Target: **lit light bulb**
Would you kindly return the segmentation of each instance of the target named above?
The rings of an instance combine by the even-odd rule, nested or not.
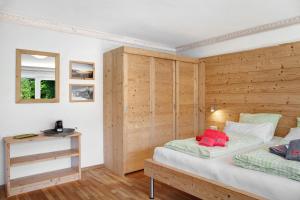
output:
[[[213,113],[214,112],[217,110],[216,107],[216,105],[211,105],[210,111]]]
[[[49,56],[39,55],[31,55],[34,57],[38,59],[44,59]]]

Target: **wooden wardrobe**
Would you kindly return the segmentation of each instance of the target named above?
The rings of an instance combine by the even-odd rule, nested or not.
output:
[[[144,160],[152,157],[154,148],[162,145],[171,140],[187,138],[195,136],[199,129],[198,124],[199,118],[198,113],[199,107],[198,82],[199,76],[197,59],[181,57],[175,55],[151,51],[128,47],[121,47],[104,54],[104,160],[105,166],[120,175],[143,169],[144,167]]]

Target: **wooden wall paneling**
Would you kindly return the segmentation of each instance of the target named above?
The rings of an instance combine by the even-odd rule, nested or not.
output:
[[[175,123],[174,118],[175,114],[174,103],[175,105],[174,82],[174,72],[175,61],[171,60],[156,58],[152,58],[153,64],[151,67],[152,75],[151,79],[153,83],[151,95],[153,111],[152,115],[153,117],[153,131],[151,135],[152,139],[152,148],[159,146],[163,146],[167,142],[175,139],[175,132],[174,127]]]
[[[126,130],[126,149],[125,172],[127,173],[138,170],[143,169],[144,164],[143,160],[148,157],[151,157],[151,149],[149,148],[151,140],[151,113],[150,90],[150,74],[151,58],[146,56],[127,54],[127,63],[128,93],[127,102],[128,112],[126,113],[127,117]]]
[[[265,73],[269,74],[268,78],[268,82],[283,81],[288,81],[299,80],[300,78],[300,74],[298,73],[299,69],[297,68],[282,68],[284,69],[278,68],[280,69],[276,69],[264,70],[265,74],[258,71],[251,72],[251,71],[247,72],[231,73],[225,73],[221,74],[209,75],[207,77],[206,84],[210,86],[217,85],[231,84],[248,83],[255,83],[266,82],[266,77]]]
[[[239,113],[244,111],[251,112],[274,112],[279,113],[287,117],[293,117],[300,113],[300,108],[298,105],[294,104],[289,104],[283,105],[279,107],[278,104],[255,104],[257,103],[251,104],[247,104],[247,108],[246,109],[244,103],[225,103],[223,104],[222,105],[222,110],[227,112],[228,113],[235,112],[233,113],[237,112]],[[210,105],[205,105],[207,106],[206,109],[208,111],[210,107],[208,106]]]
[[[210,94],[232,94],[239,93],[237,94],[258,93],[295,93],[295,91],[300,91],[300,80],[294,80],[290,81],[269,81],[253,83],[239,83],[218,85],[218,88],[214,85],[207,85],[207,93]]]
[[[205,129],[206,128],[205,123],[206,108],[205,107],[205,83],[206,79],[205,74],[205,63],[203,62],[199,62],[199,77],[198,82],[199,80],[198,87],[199,85],[198,92],[199,104],[198,109],[199,107],[198,114],[198,121],[199,129],[198,134],[201,134]]]
[[[180,81],[179,76],[179,61],[175,61],[175,109],[175,139],[181,138],[178,136],[180,136],[179,131],[182,129],[179,129],[180,113],[180,95],[179,90],[180,92],[179,81]]]
[[[199,73],[199,68],[198,64],[193,64],[194,70],[194,77],[193,75],[194,83],[194,115],[194,132],[193,136],[198,135],[199,129],[199,111],[198,113],[199,105]]]
[[[300,56],[290,56],[292,57],[274,58],[270,58],[269,60],[265,61],[258,60],[256,63],[244,64],[240,62],[239,63],[227,64],[223,64],[219,62],[215,63],[207,63],[205,58],[200,60],[204,60],[207,67],[208,68],[212,67],[207,73],[208,76],[211,75],[239,73],[257,72],[259,73],[262,71],[286,69],[298,68],[299,66],[300,60]]]
[[[209,103],[215,102],[218,104],[232,103],[239,104],[243,103],[246,104],[252,103],[255,104],[263,104],[267,105],[271,104],[288,105],[299,104],[300,98],[300,94],[292,93],[249,93],[227,94],[210,94],[206,93],[206,101]]]
[[[176,67],[176,61],[173,61],[173,68],[172,66],[173,70],[173,138],[176,139],[177,127],[177,116],[176,112],[177,108],[177,101],[176,103],[177,95],[177,86],[176,82],[177,78]]]
[[[196,135],[198,131],[198,64],[189,63],[178,61],[176,61],[176,109],[176,139],[180,139],[192,137]]]
[[[222,129],[226,120],[233,120],[237,121],[239,117],[239,113],[243,112],[260,113],[258,112],[277,113],[284,115],[279,123],[276,131],[276,135],[283,136],[287,134],[289,128],[296,126],[296,117],[300,116],[300,112],[299,108],[300,104],[300,59],[299,50],[300,42],[242,52],[223,55],[200,59],[200,62],[205,63],[206,73],[206,95],[205,99],[206,103],[206,126],[217,124]],[[210,113],[209,108],[212,103],[217,103],[218,111],[214,113]]]
[[[156,114],[156,96],[157,98],[156,89],[156,62],[154,57],[150,57],[150,96],[150,113],[151,121],[150,142],[149,147],[152,151],[155,147],[157,133],[156,135],[156,118],[155,120]]]

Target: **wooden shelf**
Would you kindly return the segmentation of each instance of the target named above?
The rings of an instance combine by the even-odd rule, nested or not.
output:
[[[23,193],[32,191],[40,189],[47,187],[78,180],[82,179],[81,178],[81,162],[80,164],[81,157],[81,153],[80,143],[81,133],[75,132],[74,134],[64,137],[51,137],[40,134],[36,137],[21,139],[15,139],[12,137],[4,137],[5,151],[5,183],[6,193],[7,197],[9,197]],[[70,138],[70,149],[50,152],[36,154],[16,157],[11,157],[11,144],[16,144],[25,142],[40,141],[44,141],[56,139],[61,138]],[[44,161],[60,159],[62,158],[70,158],[71,162],[71,166],[69,168],[37,174],[29,176],[11,179],[11,167],[20,165],[24,165]],[[34,148],[34,145],[31,146]]]
[[[20,165],[32,163],[43,161],[52,160],[63,158],[72,157],[78,156],[79,154],[78,150],[70,149],[66,150],[52,152],[37,154],[25,156],[11,158],[10,161],[11,166],[15,166]]]
[[[12,137],[14,136],[4,137],[3,139],[5,143],[10,144],[19,143],[35,141],[42,141],[54,139],[69,138],[76,137],[81,135],[81,133],[77,132],[74,133],[74,134],[62,137],[48,136],[47,136],[43,134],[38,134],[38,136],[34,137],[27,138],[21,139],[16,139]]]
[[[59,170],[43,173],[30,176],[23,177],[14,179],[11,179],[11,187],[15,187],[24,186],[29,184],[41,182],[46,181],[50,181],[50,180],[64,176],[68,176],[79,172],[72,168],[68,168],[66,169]]]
[[[24,177],[15,179],[11,179],[10,182],[11,195],[15,195],[20,193],[27,192],[55,185],[77,180],[81,177],[80,176],[79,171],[74,168],[68,168],[66,169],[59,170],[28,176]]]

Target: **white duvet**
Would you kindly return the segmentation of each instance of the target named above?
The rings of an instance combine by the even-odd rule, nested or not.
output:
[[[250,192],[271,200],[300,200],[300,182],[283,177],[267,174],[262,172],[245,169],[234,165],[232,161],[232,154],[212,159],[205,159],[196,157],[170,149],[162,147],[156,147],[153,158],[156,161],[200,176],[223,183],[230,186]],[[260,146],[253,146],[250,148],[244,149],[243,152],[258,148]],[[281,139],[275,137],[271,143],[276,143]]]

